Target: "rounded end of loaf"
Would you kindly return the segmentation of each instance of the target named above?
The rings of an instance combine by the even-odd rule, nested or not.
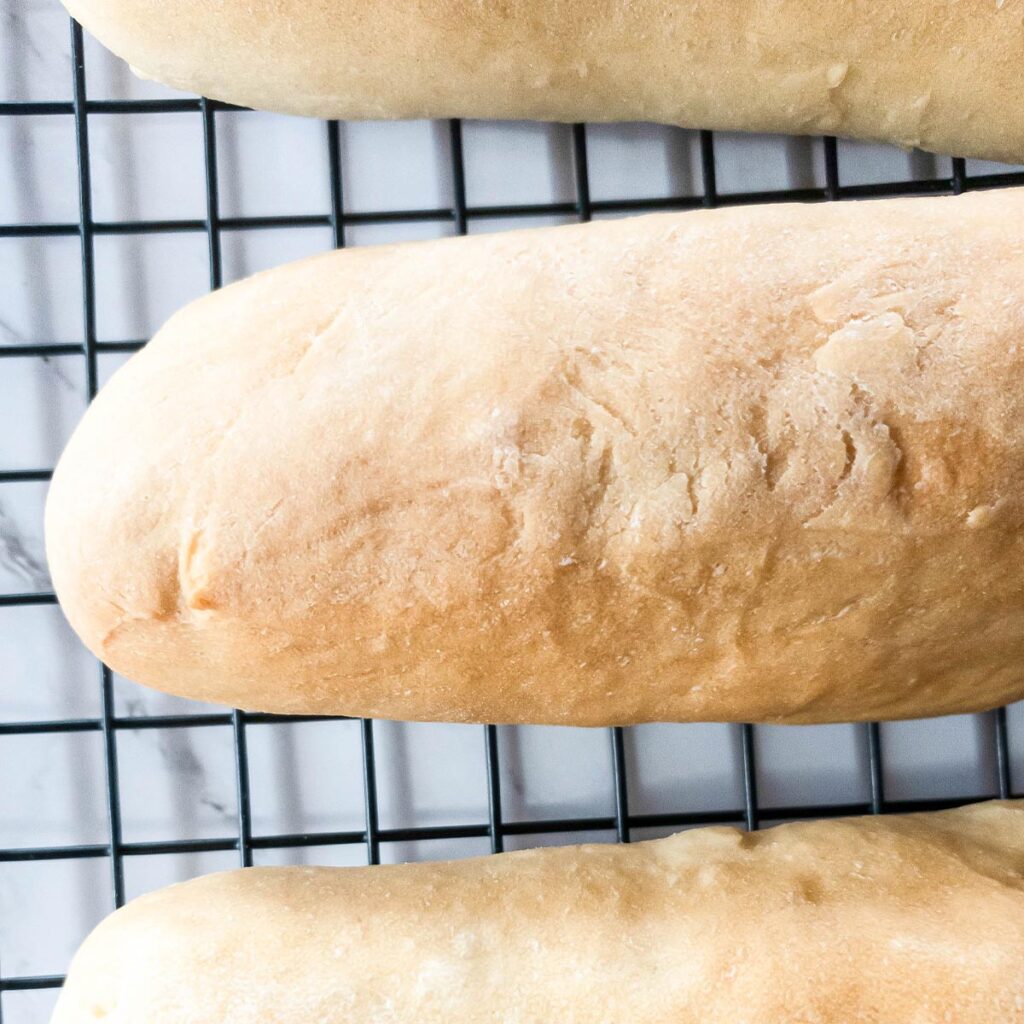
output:
[[[146,455],[134,448],[135,432],[152,433],[134,418],[136,389],[145,385],[137,379],[135,357],[119,370],[94,400],[72,436],[55,469],[47,497],[44,517],[47,560],[53,587],[64,615],[87,648],[114,670],[139,681],[149,682],[156,666],[140,664],[131,654],[130,634],[149,623],[171,624],[179,607],[179,590],[168,541],[166,484],[158,478],[170,468],[154,450],[152,464],[136,474]]]
[[[1020,964],[1024,949],[1024,801],[987,803],[944,812],[797,822],[750,834],[723,827],[697,829],[645,843],[538,849],[461,861],[364,868],[255,868],[210,875],[141,897],[109,917],[88,937],[72,964],[51,1024],[201,1024],[375,1020],[437,1024],[492,1021],[496,1005],[527,1021],[690,1020],[733,1022],[741,1010],[762,1021],[943,1020],[951,1014],[958,1024],[1009,1024],[1020,1020]]]
[[[259,937],[268,972],[273,967],[274,936],[261,934],[259,878],[266,869],[253,868],[212,874],[157,890],[132,900],[103,920],[86,938],[73,959],[49,1024],[147,1024],[158,1021],[185,1021],[194,1018],[204,1022],[234,1019],[231,1005],[225,1002],[225,991],[236,990],[231,978],[219,978],[220,970],[245,970],[238,948],[247,942],[235,928]],[[249,919],[238,920],[239,898]],[[282,878],[293,869],[282,869]],[[260,984],[254,971],[253,984]]]
[[[1022,244],[1015,226],[1024,204],[1022,190],[947,199],[699,212],[329,254],[241,282],[185,308],[113,378],[87,413],[56,470],[47,511],[47,541],[57,595],[86,644],[122,675],[172,693],[253,710],[427,720],[589,725],[666,721],[828,722],[959,713],[993,707],[1021,696],[1024,599],[1019,573],[1024,455]]]
[[[48,493],[45,511],[45,546],[53,587],[66,618],[89,650],[117,672],[134,681],[182,697],[281,713],[298,710],[293,690],[274,688],[273,675],[284,670],[281,651],[297,646],[274,632],[272,612],[257,625],[232,620],[229,593],[211,595],[201,500],[192,500],[248,395],[238,386],[240,351],[272,324],[284,342],[254,355],[249,370],[269,378],[283,371],[308,342],[304,332],[309,323],[329,320],[332,293],[315,288],[321,279],[304,267],[331,257],[327,254],[271,272],[280,288],[267,294],[262,273],[194,301],[170,318],[144,349],[131,357],[112,377],[90,405],[59,459]],[[226,479],[227,499],[240,516],[245,514],[246,480]],[[316,708],[315,687],[296,672],[298,688],[309,696],[300,706]]]
[[[150,524],[136,521],[134,501],[128,506],[116,479],[116,465],[120,451],[131,447],[132,424],[118,413],[118,376],[131,373],[131,360],[91,403],[57,463],[47,495],[44,518],[45,548],[51,580],[62,611],[81,640],[93,654],[110,664],[108,644],[130,615],[127,609],[134,596],[153,589],[145,533]],[[151,592],[146,601],[157,615],[172,611],[174,594]]]

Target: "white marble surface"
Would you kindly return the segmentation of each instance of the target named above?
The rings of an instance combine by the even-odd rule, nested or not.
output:
[[[128,843],[235,836],[239,827],[232,733],[227,725],[117,732],[123,838]],[[361,740],[356,722],[250,725],[247,730],[254,834],[362,830],[364,823]],[[103,736],[83,733],[0,737],[0,849],[108,842]],[[197,113],[89,117],[95,219],[194,219],[206,216],[201,124]],[[381,828],[487,821],[484,732],[478,727],[377,723],[375,729]],[[98,859],[0,863],[0,974],[7,977],[63,973],[78,941],[110,907],[109,862]],[[326,135],[320,123],[254,113],[221,113],[216,118],[222,216],[322,213],[329,208]],[[98,237],[96,244],[97,330],[102,341],[145,339],[180,304],[206,291],[210,274],[204,233]],[[500,729],[502,812],[508,822],[577,816],[609,818],[614,810],[610,745],[604,730]],[[99,671],[53,607],[0,608],[0,722],[95,717],[99,712]],[[632,812],[715,811],[743,805],[739,730],[725,725],[638,727],[625,737]],[[447,207],[452,199],[447,126],[421,123],[343,125],[341,166],[346,211]],[[0,345],[82,341],[80,250],[77,238],[0,238]],[[467,201],[471,206],[574,201],[570,129],[547,125],[469,123],[464,126]],[[84,359],[74,356],[0,359],[0,470],[50,467],[85,406]],[[985,716],[882,726],[886,794],[895,799],[993,792],[995,784],[991,721]],[[867,800],[866,740],[862,728],[756,729],[760,799],[766,807]],[[76,222],[78,207],[74,122],[68,115],[0,118],[0,222]],[[591,194],[595,200],[698,194],[701,184],[696,135],[690,132],[635,125],[588,128]],[[55,0],[0,0],[0,100],[69,100],[72,80],[66,15]],[[719,191],[807,187],[824,181],[823,150],[819,141],[724,135],[715,140]],[[40,523],[45,483],[0,483],[0,594],[49,590]],[[328,228],[224,232],[225,280],[330,247]],[[842,182],[863,183],[948,174],[949,160],[876,146],[840,143]],[[124,859],[127,895],[237,863],[236,852],[131,856]],[[161,97],[170,91],[136,79],[92,40],[87,40],[87,81],[90,98]],[[209,710],[114,680],[117,715],[194,714]],[[257,863],[361,863],[367,854],[361,845],[256,851]],[[384,861],[470,855],[488,850],[485,838],[383,845]],[[451,233],[449,222],[350,226],[346,241],[358,245]],[[40,1024],[47,1019],[53,992],[4,992],[4,1024]],[[1024,785],[1024,709],[1010,711],[1015,784]],[[602,832],[512,837],[507,847],[615,837]],[[570,220],[566,216],[474,221],[473,232]],[[103,354],[99,369],[104,382],[125,357]]]

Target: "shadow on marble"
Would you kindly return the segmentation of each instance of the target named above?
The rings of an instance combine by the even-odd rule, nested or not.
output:
[[[590,194],[593,201],[613,201],[635,196],[647,199],[703,195],[703,187],[699,132],[666,126],[637,123],[588,125],[586,129]],[[629,192],[623,192],[623,182],[629,182]]]
[[[385,828],[486,822],[488,816],[484,730],[482,726],[392,722],[381,721],[374,724],[380,827]]]
[[[626,730],[624,744],[630,811],[635,814],[651,814],[677,812],[723,811],[742,807],[744,803],[742,752],[739,728],[731,724],[646,724]]]
[[[6,977],[64,974],[73,954],[89,932],[113,909],[109,858],[0,863],[0,957]]]
[[[67,718],[89,718],[100,714],[100,665],[79,641],[57,607],[50,605],[5,608],[0,618],[0,722],[50,721]]]
[[[364,797],[361,728],[356,721],[327,721],[323,722],[253,724],[246,729],[248,751],[253,831],[255,835],[364,831],[366,823]]]
[[[609,732],[604,730],[532,726],[498,728],[503,818],[508,821],[540,820],[570,817],[608,816],[614,814],[614,777]]]
[[[72,89],[69,20],[63,8],[53,0],[0,0],[0,96],[9,101],[59,101],[71,99]]]

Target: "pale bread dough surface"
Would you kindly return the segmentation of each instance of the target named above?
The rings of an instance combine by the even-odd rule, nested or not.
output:
[[[433,720],[600,724],[663,720],[826,721],[908,717],[991,708],[1024,695],[1024,190],[961,197],[698,212],[336,253],[264,273],[188,306],[116,375],[89,410],[58,465],[47,506],[47,550],[55,586],[68,618],[92,650],[129,678],[182,695],[259,710]]]
[[[1024,1019],[1024,805],[1016,801],[932,814],[791,824],[748,836],[729,828],[701,829],[633,846],[592,846],[537,850],[459,862],[348,869],[256,869],[210,876],[141,897],[100,925],[77,954],[52,1024],[517,1024],[1020,1024]]]
[[[1024,162],[1024,120],[1019,107],[1024,88],[1024,0],[374,0],[64,0],[67,9],[105,44],[147,77],[233,103],[285,112],[339,118],[471,117],[585,121],[645,120],[702,128],[844,135],[1014,163]]]

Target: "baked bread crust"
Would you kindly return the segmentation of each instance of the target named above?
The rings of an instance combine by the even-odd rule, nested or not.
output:
[[[69,11],[105,44],[147,77],[232,103],[297,114],[345,118],[469,117],[588,121],[644,120],[704,128],[843,135],[996,160],[1024,163],[1024,121],[1019,106],[1024,89],[1024,0],[531,0],[267,0],[63,0]]]
[[[327,254],[235,284],[182,310],[103,390],[72,438],[52,480],[45,525],[53,582],[70,622],[96,654],[129,678],[182,695],[259,710],[398,718],[598,725],[658,720],[827,721],[910,717],[988,709],[1024,695],[1024,189],[960,197],[698,212]]]
[[[632,1022],[636,1024],[908,1024],[1020,1024],[1024,1019],[1024,808],[1019,801],[924,815],[791,824],[747,836],[730,828],[706,828],[639,845],[550,848],[457,862],[365,868],[264,868],[209,876],[141,897],[103,922],[77,953],[52,1024],[352,1024],[526,1024]]]

